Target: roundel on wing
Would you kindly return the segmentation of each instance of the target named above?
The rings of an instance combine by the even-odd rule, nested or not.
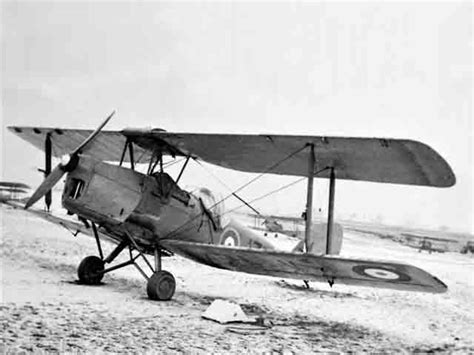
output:
[[[365,265],[356,265],[351,269],[356,273],[363,276],[369,277],[373,279],[377,279],[387,281],[397,281],[406,282],[412,279],[406,274],[396,269],[390,269],[386,267],[381,266]]]
[[[238,247],[240,244],[240,236],[238,232],[233,228],[226,228],[221,235],[220,242],[219,244],[231,247]]]

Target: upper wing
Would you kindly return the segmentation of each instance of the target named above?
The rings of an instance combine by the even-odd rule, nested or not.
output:
[[[13,126],[7,128],[11,131],[39,149],[44,150],[46,135],[50,135],[52,143],[52,154],[56,157],[60,157],[71,152],[75,149],[89,137],[93,130],[75,129],[68,129],[45,127],[27,127]],[[90,143],[90,148],[87,153],[93,155],[97,160],[112,161],[119,161],[122,155],[127,138],[119,131],[101,131],[98,135],[95,140]],[[134,155],[135,159],[146,159],[152,153],[148,150],[137,146],[134,149]],[[129,161],[129,155],[125,153],[124,161]]]
[[[194,156],[210,163],[236,170],[258,173],[266,172],[275,174],[307,176],[309,150],[304,148],[311,144],[315,145],[316,171],[328,167],[334,167],[337,179],[357,180],[390,183],[445,187],[454,185],[455,177],[450,167],[444,159],[430,147],[417,141],[396,139],[307,136],[273,135],[204,134],[174,133],[159,131],[149,131],[127,129],[122,132],[134,140],[138,145],[150,150],[157,144],[167,144],[183,154]],[[321,172],[317,177],[329,178],[329,170]]]
[[[221,246],[198,244],[179,241],[166,240],[162,242],[163,246],[175,253],[186,257],[198,262],[218,268],[249,273],[296,279],[326,281],[337,283],[412,291],[439,293],[447,291],[447,286],[435,277],[422,270],[411,265],[387,262],[351,259],[329,256],[321,256],[249,249],[230,248]]]
[[[313,143],[316,159],[316,171],[329,167],[334,167],[338,179],[356,180],[389,183],[444,187],[452,186],[455,182],[455,177],[450,167],[444,159],[430,147],[417,141],[395,139],[273,135],[204,134],[172,133],[155,130],[126,129],[122,131],[102,131],[91,145],[90,153],[100,160],[119,161],[127,138],[135,143],[135,158],[156,151],[174,155],[188,155],[210,163],[236,170],[257,173],[269,173],[287,175],[307,176],[309,150],[304,148]],[[54,156],[60,156],[75,149],[92,131],[85,130],[23,127],[8,127],[14,132],[40,149],[44,148],[44,139],[47,133],[51,134]],[[324,170],[317,176],[329,178],[329,170]]]

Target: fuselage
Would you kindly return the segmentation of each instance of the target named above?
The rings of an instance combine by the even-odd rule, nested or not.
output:
[[[68,212],[98,224],[107,234],[118,242],[126,237],[126,233],[133,235],[134,239],[146,250],[151,250],[164,239],[172,239],[209,244],[221,244],[231,246],[270,249],[275,249],[273,243],[246,226],[231,218],[223,218],[215,212],[214,206],[209,206],[209,190],[203,189],[191,193],[181,189],[169,175],[163,172],[147,175],[130,169],[96,160],[87,156],[82,156],[76,168],[68,174],[61,202]]]

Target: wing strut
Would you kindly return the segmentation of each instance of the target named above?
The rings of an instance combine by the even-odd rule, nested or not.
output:
[[[134,171],[135,167],[134,150],[133,143],[128,137],[123,148],[121,156],[119,163],[119,166],[122,166],[124,161],[127,150],[128,148],[129,153],[130,165],[130,169]]]
[[[326,254],[330,254],[332,247],[332,240],[333,224],[334,210],[335,188],[335,182],[336,180],[334,167],[330,167],[330,174],[329,197],[328,214],[327,231]]]
[[[178,184],[179,181],[188,163],[190,159],[190,155],[188,155],[184,164],[176,180],[176,184]]]
[[[44,175],[45,179],[51,172],[52,160],[52,147],[51,134],[49,131],[46,135],[45,140],[45,166]],[[45,195],[45,202],[47,211],[49,212],[52,201],[52,192],[50,189]]]
[[[309,252],[312,248],[311,234],[312,218],[313,195],[314,175],[315,167],[315,163],[314,144],[309,144],[310,149],[308,161],[308,170],[307,199],[305,219],[306,223],[305,234],[305,240],[306,252]]]
[[[52,147],[51,132],[48,132],[45,137],[44,143],[45,161],[45,165],[44,169],[38,168],[37,170],[42,173],[43,173],[44,178],[46,179],[49,174],[51,173],[52,157]],[[46,211],[49,212],[52,201],[52,193],[50,189],[44,196]]]

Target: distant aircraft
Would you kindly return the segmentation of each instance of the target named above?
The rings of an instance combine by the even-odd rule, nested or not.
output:
[[[27,193],[30,188],[29,186],[23,183],[17,182],[8,182],[0,181],[0,202],[3,202],[15,200],[19,200],[21,196]]]
[[[465,237],[463,233],[447,232],[443,232],[431,230],[425,230],[413,228],[408,228],[403,226],[383,225],[378,223],[374,223],[346,220],[340,221],[345,230],[359,233],[372,235],[384,239],[389,239],[405,246],[418,249],[420,252],[426,250],[431,254],[433,251],[442,253],[448,251],[458,251],[456,247]],[[440,235],[448,235],[452,237],[444,238]]]
[[[265,236],[272,239],[277,239],[281,240],[283,236],[291,237],[298,241],[291,250],[301,252],[305,251],[305,231],[299,227],[306,225],[306,221],[303,217],[299,217],[272,215],[266,215],[251,213],[245,215],[251,217],[256,221],[256,225],[249,227],[258,231],[263,231]],[[315,221],[312,225],[313,239],[312,250],[307,251],[316,254],[320,254],[324,253],[326,249],[327,223]],[[332,233],[332,250],[331,254],[339,254],[342,247],[343,235],[343,228],[339,223],[333,222]],[[293,229],[283,226],[284,222],[289,222],[293,225]],[[264,220],[263,224],[265,228],[258,227],[260,219]]]
[[[410,233],[401,233],[401,235],[405,237],[407,241],[406,245],[411,247],[418,248],[419,253],[424,250],[428,251],[429,253],[436,252],[443,253],[448,251],[447,243],[453,243],[457,244],[458,241],[450,239],[438,237],[429,237],[429,236]],[[415,244],[412,243],[415,242]]]
[[[463,254],[467,254],[468,252],[472,254],[474,254],[474,241],[467,241],[465,245],[462,247],[460,252]]]
[[[283,231],[283,227],[276,219],[272,219],[266,218],[263,223],[269,232],[279,232]]]
[[[51,166],[51,157],[64,155],[60,163],[53,170],[45,169],[47,176],[25,205],[26,210],[45,195],[66,175],[61,205],[71,214],[78,215],[84,227],[46,212],[30,209],[32,213],[69,229],[78,228],[95,237],[99,256],[87,256],[78,267],[78,279],[85,284],[99,284],[106,273],[133,264],[147,281],[147,295],[153,300],[170,300],[175,292],[176,283],[171,273],[162,269],[162,257],[175,253],[213,267],[262,275],[336,283],[438,293],[447,291],[446,285],[425,271],[410,265],[383,261],[361,260],[336,256],[337,246],[334,239],[334,203],[336,179],[441,187],[454,186],[455,177],[450,167],[442,157],[427,145],[416,141],[396,139],[312,136],[216,134],[174,133],[156,129],[140,129],[130,128],[119,131],[102,131],[113,113],[94,131],[88,130],[38,127],[8,127],[11,131],[40,149],[45,150],[46,167]],[[219,201],[209,206],[209,191],[197,190],[194,194],[181,189],[178,184],[190,159],[202,161],[236,170],[262,174],[277,174],[307,177],[307,191],[304,248],[307,253],[278,251],[266,238],[219,211]],[[325,237],[313,232],[312,210],[314,177],[330,179],[328,218]],[[166,173],[163,160],[167,156],[185,158],[180,174],[175,179]],[[118,245],[108,256],[103,255],[101,237],[111,240]],[[128,261],[107,267],[126,249],[130,251]],[[138,258],[143,258],[152,273],[146,273],[136,262]],[[146,174],[135,170],[138,163],[146,163],[148,167]],[[145,254],[154,255],[154,264],[148,261]]]

